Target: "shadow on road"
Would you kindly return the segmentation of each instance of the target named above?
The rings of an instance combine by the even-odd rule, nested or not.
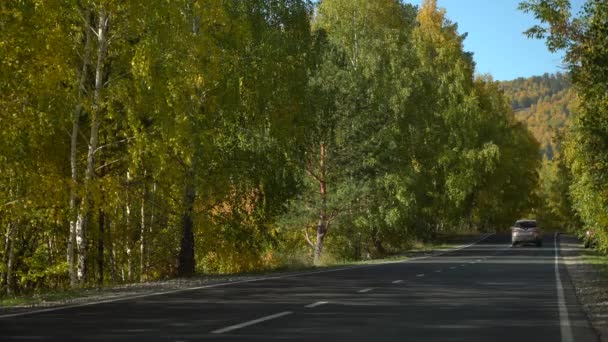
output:
[[[63,341],[194,341],[215,339],[225,341],[311,341],[402,341],[560,341],[558,306],[555,283],[553,238],[546,235],[543,247],[510,247],[508,235],[496,235],[475,246],[436,257],[382,265],[366,266],[347,270],[281,278],[137,299],[0,320],[3,340],[44,339]],[[211,334],[215,330],[278,313],[287,313],[283,316],[222,334]],[[305,306],[320,301],[328,303],[311,308]],[[576,253],[576,247],[564,249],[563,253]]]

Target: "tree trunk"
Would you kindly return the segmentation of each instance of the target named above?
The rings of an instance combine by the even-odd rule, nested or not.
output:
[[[144,281],[146,277],[146,266],[145,262],[146,243],[147,243],[146,238],[147,225],[146,224],[146,208],[145,204],[147,197],[146,177],[147,173],[144,168],[143,179],[142,192],[142,196],[140,206],[140,237],[139,241],[140,243],[139,250],[140,248],[139,271],[139,280]]]
[[[7,242],[8,246],[8,254],[6,266],[5,280],[6,288],[6,295],[10,296],[14,295],[15,291],[14,284],[15,286],[14,277],[14,269],[13,271],[14,263],[14,229],[13,225],[9,225],[9,230]]]
[[[115,247],[113,239],[112,229],[112,225],[113,221],[109,217],[106,219],[107,233],[108,251],[109,262],[110,270],[110,276],[112,284],[116,284],[116,266]],[[114,217],[118,217],[118,208],[116,207],[114,211]]]
[[[128,282],[131,282],[133,278],[133,269],[132,254],[132,250],[130,245],[128,241],[127,242],[126,252],[127,256],[127,273],[126,278]]]
[[[127,257],[127,281],[131,282],[132,278],[132,252],[130,239],[131,231],[131,205],[130,201],[129,190],[127,190],[125,198],[126,198],[126,205],[125,209],[126,213],[125,217],[126,221],[125,228],[126,226],[126,236],[124,237],[125,245],[125,250]],[[131,180],[130,172],[128,170],[126,174],[127,182],[127,187],[130,188]]]
[[[98,273],[97,284],[100,289],[103,285],[104,279],[104,239],[105,219],[105,215],[104,211],[100,208],[98,215],[99,215],[98,220],[98,230],[99,228],[98,235],[98,244],[97,257]]]
[[[320,262],[320,261],[323,251],[324,238],[325,238],[327,231],[326,227],[326,223],[323,223],[323,219],[320,219],[319,223],[317,227],[317,237],[314,252],[314,264],[319,266]]]
[[[104,74],[104,69],[107,47],[107,36],[109,25],[109,16],[102,7],[99,14],[97,29],[97,37],[98,41],[97,52],[97,59],[95,75],[95,84],[89,143],[87,158],[87,166],[85,176],[85,192],[81,211],[78,216],[78,220],[76,229],[78,250],[78,280],[82,286],[86,279],[87,251],[87,229],[91,211],[93,206],[93,198],[91,192],[91,182],[95,175],[95,154],[97,150],[99,135],[99,129],[101,121],[103,80]]]
[[[184,188],[183,210],[181,226],[181,231],[180,248],[178,257],[177,276],[184,277],[193,276],[195,269],[194,233],[193,232],[193,208],[196,196],[195,183],[194,185],[195,168],[194,164],[198,156],[197,152],[193,151],[191,164],[187,170],[185,177],[186,181]],[[196,15],[195,10],[195,0],[190,0],[187,4],[187,12],[191,17],[192,23],[191,30],[192,36],[198,36],[200,29],[200,16]],[[197,101],[195,107],[203,107]],[[194,144],[198,149],[198,144]]]
[[[178,276],[185,277],[193,275],[195,270],[194,249],[193,222],[193,207],[195,199],[195,190],[192,178],[194,175],[192,169],[187,174],[186,180],[187,179],[184,191],[184,210],[182,220],[182,227],[178,265]]]
[[[11,242],[12,238],[11,239],[12,233],[12,225],[8,224],[4,239],[4,250],[2,264],[2,272],[0,275],[0,287],[5,288],[7,285],[8,263],[10,247]]]
[[[150,252],[153,246],[149,245],[153,242],[152,238],[153,228],[155,225],[155,220],[156,218],[155,213],[155,209],[157,184],[155,181],[153,184],[151,198],[151,203],[154,205],[149,209],[150,217],[148,227],[148,234],[149,242],[147,242],[148,246],[146,246],[145,261],[146,271],[150,269]]]
[[[69,225],[70,229],[67,247],[67,259],[69,267],[70,281],[70,286],[74,289],[77,285],[77,277],[74,253],[74,247],[76,244],[78,213],[78,200],[75,187],[78,183],[78,174],[77,170],[78,164],[77,154],[78,150],[78,136],[80,128],[80,118],[82,110],[82,99],[86,84],[88,66],[90,62],[91,38],[91,13],[86,13],[85,17],[87,21],[84,24],[85,44],[81,72],[79,76],[78,95],[78,105],[74,112],[72,120],[72,128],[70,152],[71,182],[69,206],[70,204],[70,220]]]
[[[319,220],[317,226],[317,237],[314,252],[314,261],[315,265],[318,265],[323,252],[323,242],[328,230],[327,201],[326,165],[326,148],[325,143],[321,143],[320,152],[320,166],[319,183],[320,205]]]
[[[381,240],[378,236],[378,229],[373,227],[372,232],[372,236],[371,236],[377,256],[384,256],[386,253],[386,251],[382,244]]]
[[[146,229],[145,210],[145,206],[146,190],[144,184],[143,194],[141,202],[140,213],[141,218],[140,229],[140,281],[144,281],[146,277],[145,257],[146,243]],[[145,171],[144,174],[145,176]]]

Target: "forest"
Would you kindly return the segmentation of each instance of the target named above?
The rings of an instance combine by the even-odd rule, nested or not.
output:
[[[512,221],[530,212],[538,200],[540,146],[526,125],[517,120],[500,83],[476,74],[473,55],[462,48],[465,37],[434,0],[426,0],[419,8],[397,0],[324,0],[318,3],[304,0],[132,0],[81,0],[77,1],[9,0],[0,3],[0,296],[15,296],[47,290],[103,286],[193,275],[267,270],[292,264],[323,265],[332,260],[356,260],[399,252],[417,241],[433,241],[440,233],[506,230]],[[595,172],[593,168],[579,167],[573,172]]]

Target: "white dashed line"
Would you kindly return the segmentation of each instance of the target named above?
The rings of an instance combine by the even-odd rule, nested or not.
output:
[[[293,314],[293,311],[287,311],[281,312],[276,314],[263,317],[253,320],[234,325],[219,329],[213,331],[210,333],[217,334],[221,334],[232,331],[236,330],[253,325],[266,321],[274,319]]]
[[[438,273],[442,272],[442,270],[437,270],[434,272]]]
[[[455,269],[457,267],[451,266],[453,267],[449,267],[449,269]]]
[[[391,282],[394,284],[402,283],[404,281],[402,280],[395,280]]]
[[[359,290],[358,293],[364,293],[369,292],[373,290],[373,288],[367,288],[365,289]]]
[[[307,308],[313,308],[323,305],[328,304],[328,302],[324,301],[318,301],[320,302],[316,302],[305,306]]]
[[[422,277],[426,275],[424,274],[420,274],[416,275],[418,277]]]

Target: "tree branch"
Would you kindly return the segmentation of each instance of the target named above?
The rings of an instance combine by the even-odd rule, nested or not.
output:
[[[305,227],[304,229],[306,242],[313,248],[315,248],[315,244],[313,244],[309,236],[308,231],[308,227]]]
[[[135,138],[133,137],[130,137],[117,141],[107,144],[97,147],[93,153],[97,153],[100,150],[107,147],[119,144],[123,142],[127,142]]]
[[[115,160],[114,160],[98,167],[94,170],[97,172],[102,169],[118,162],[123,160],[125,158],[120,158]]]

